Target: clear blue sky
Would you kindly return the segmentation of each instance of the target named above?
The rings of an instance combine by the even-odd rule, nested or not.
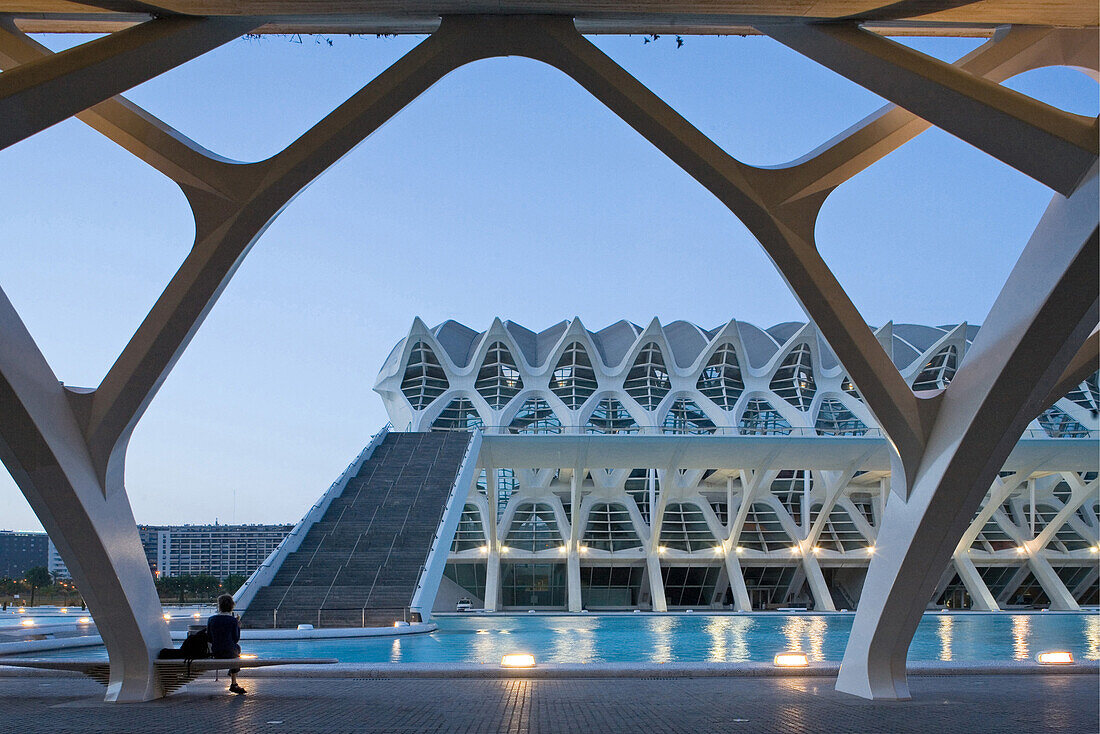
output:
[[[499,314],[537,330],[577,315],[592,329],[618,320],[685,319],[710,327],[734,317],[764,326],[805,316],[746,229],[717,201],[562,74],[532,61],[509,59],[476,63],[447,77],[307,189],[271,226],[247,258],[133,434],[126,483],[139,522],[294,522],[387,419],[371,387],[383,360],[417,314],[431,325],[450,317],[482,330]],[[175,185],[77,121],[68,121],[0,153],[0,285],[16,306],[61,380],[71,385],[96,386],[182,260],[194,235],[189,209]],[[946,134],[931,130],[841,187],[827,201],[817,233],[822,251],[869,322],[980,323],[1051,196],[1045,188]],[[600,37],[594,42],[731,153],[750,164],[777,164],[796,158],[881,105],[877,97],[765,38],[687,38],[679,50],[671,36],[646,45],[640,37]],[[412,37],[389,39],[332,37],[332,47],[308,37],[300,44],[281,38],[235,41],[128,93],[128,97],[221,155],[250,162],[274,154],[420,40]],[[1056,69],[1028,73],[1009,84],[1074,113],[1098,114],[1097,85],[1076,71]],[[0,469],[0,529],[39,529],[38,522],[7,473]],[[915,42],[921,50],[952,60],[978,43],[957,39]],[[85,39],[42,37],[55,50]]]

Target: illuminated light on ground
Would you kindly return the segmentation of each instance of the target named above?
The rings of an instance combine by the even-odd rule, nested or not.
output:
[[[88,624],[92,622],[91,618],[89,617],[81,617],[76,621],[80,624]]]
[[[807,667],[809,663],[808,658],[804,653],[798,652],[778,653],[774,659],[774,665],[778,667]]]
[[[171,615],[168,613],[166,613],[162,615],[162,616],[165,621],[169,621],[171,619]]]
[[[1068,651],[1050,651],[1039,653],[1036,658],[1038,663],[1044,665],[1057,665],[1074,664],[1074,659],[1072,653]]]
[[[243,654],[239,656],[242,659],[257,659],[258,656],[254,654]]]
[[[535,667],[535,659],[533,655],[524,653],[525,654],[510,654],[503,656],[501,663],[501,667],[506,668],[531,668]]]
[[[34,619],[24,619],[26,620],[22,620],[21,625],[25,627],[27,627],[34,626],[36,623]]]

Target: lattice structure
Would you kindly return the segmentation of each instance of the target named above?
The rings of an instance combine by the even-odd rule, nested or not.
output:
[[[882,511],[893,534],[876,542],[892,550],[872,560],[836,687],[870,698],[906,698],[905,648],[937,583],[928,570],[953,561],[964,584],[980,594],[973,559],[956,554],[974,539],[950,537],[922,517],[981,516],[1013,490],[996,474],[1034,414],[1080,386],[1096,368],[1098,186],[1096,121],[1061,112],[999,86],[998,82],[1039,66],[1061,64],[1098,71],[1095,3],[894,3],[878,8],[839,2],[824,20],[782,10],[749,17],[735,4],[715,9],[708,21],[682,3],[628,8],[615,18],[580,5],[576,21],[515,0],[499,5],[502,15],[443,15],[463,6],[429,4],[382,18],[359,9],[287,5],[280,17],[264,17],[266,4],[179,4],[183,14],[148,16],[149,6],[112,3],[94,17],[16,0],[0,0],[0,150],[75,115],[180,185],[195,215],[195,246],[99,386],[79,393],[63,387],[6,297],[0,297],[0,436],[8,469],[52,533],[103,634],[111,661],[110,700],[146,700],[166,693],[153,667],[154,652],[169,643],[151,578],[126,560],[142,555],[123,480],[126,446],[135,425],[253,244],[302,189],[443,76],[470,61],[499,56],[531,57],[567,74],[711,192],[755,236],[804,306],[897,454],[889,490],[909,500],[905,509],[887,501]],[[831,191],[929,126],[934,124],[1052,189],[1052,201],[972,344],[956,353],[956,372],[947,383],[951,354],[929,365],[931,390],[914,391],[819,254],[814,235],[818,214]],[[893,103],[788,166],[761,169],[735,160],[584,38],[579,30],[650,33],[689,26],[709,33],[762,32]],[[428,38],[284,150],[259,163],[242,165],[211,153],[117,95],[246,32],[289,29],[311,29],[430,33]],[[660,425],[662,405],[676,389],[667,341],[651,330],[638,351],[615,363],[639,425]],[[883,38],[875,31],[943,33],[943,22],[965,33],[1004,26],[989,43],[950,65]],[[825,385],[808,340],[783,353],[773,389],[789,408],[805,414]],[[401,394],[413,411],[442,410],[452,399],[423,349],[420,370],[402,390],[405,372],[397,370],[388,401]],[[565,574],[547,563],[503,563],[498,583],[518,601],[521,581],[544,585],[527,599],[550,604],[561,598]],[[1029,574],[1052,604],[1066,604],[1065,584],[1039,553],[1058,523],[1050,522],[1035,539],[1022,539]],[[16,27],[21,19],[44,29],[120,30],[55,56]],[[488,426],[508,426],[524,404],[531,413],[519,425],[553,428],[556,394],[514,396]],[[1077,478],[1071,503],[1084,502],[1090,486]],[[667,575],[649,565],[646,574],[655,589]],[[807,573],[806,582],[823,601],[820,579]],[[699,393],[696,405],[728,413]],[[395,357],[403,369],[415,343]],[[763,487],[750,467],[746,486]],[[482,366],[490,342],[471,359]],[[698,371],[683,389],[697,390]]]

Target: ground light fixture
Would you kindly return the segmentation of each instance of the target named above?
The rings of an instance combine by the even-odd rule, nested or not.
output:
[[[27,627],[34,626],[36,622],[34,619],[25,619],[21,621],[21,626]]]
[[[1036,658],[1037,662],[1042,665],[1059,665],[1074,664],[1073,654],[1068,651],[1048,651],[1039,653]]]
[[[90,617],[81,617],[76,621],[80,624],[90,624],[92,620],[91,619]]]
[[[525,653],[519,654],[508,654],[503,656],[501,663],[501,668],[531,668],[535,667],[535,659],[533,655]]]
[[[162,616],[165,621],[170,621],[171,617],[172,616],[168,613],[164,613]]]
[[[774,659],[774,666],[779,667],[789,668],[796,667],[807,667],[809,663],[807,655],[800,652],[786,652],[775,655]]]

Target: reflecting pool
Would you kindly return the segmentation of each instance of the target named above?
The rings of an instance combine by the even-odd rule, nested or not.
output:
[[[333,657],[348,663],[439,663],[498,664],[504,654],[519,652],[532,653],[540,664],[627,662],[770,662],[776,653],[789,650],[804,651],[812,661],[841,661],[853,619],[852,614],[694,614],[473,615],[436,617],[438,632],[400,637],[297,641],[244,641],[245,651],[264,657]],[[1100,660],[1100,616],[1096,613],[1042,613],[929,613],[924,616],[909,652],[910,661],[990,662],[1032,659],[1043,650],[1071,650],[1078,660]],[[42,653],[28,657],[103,657],[102,647]]]

